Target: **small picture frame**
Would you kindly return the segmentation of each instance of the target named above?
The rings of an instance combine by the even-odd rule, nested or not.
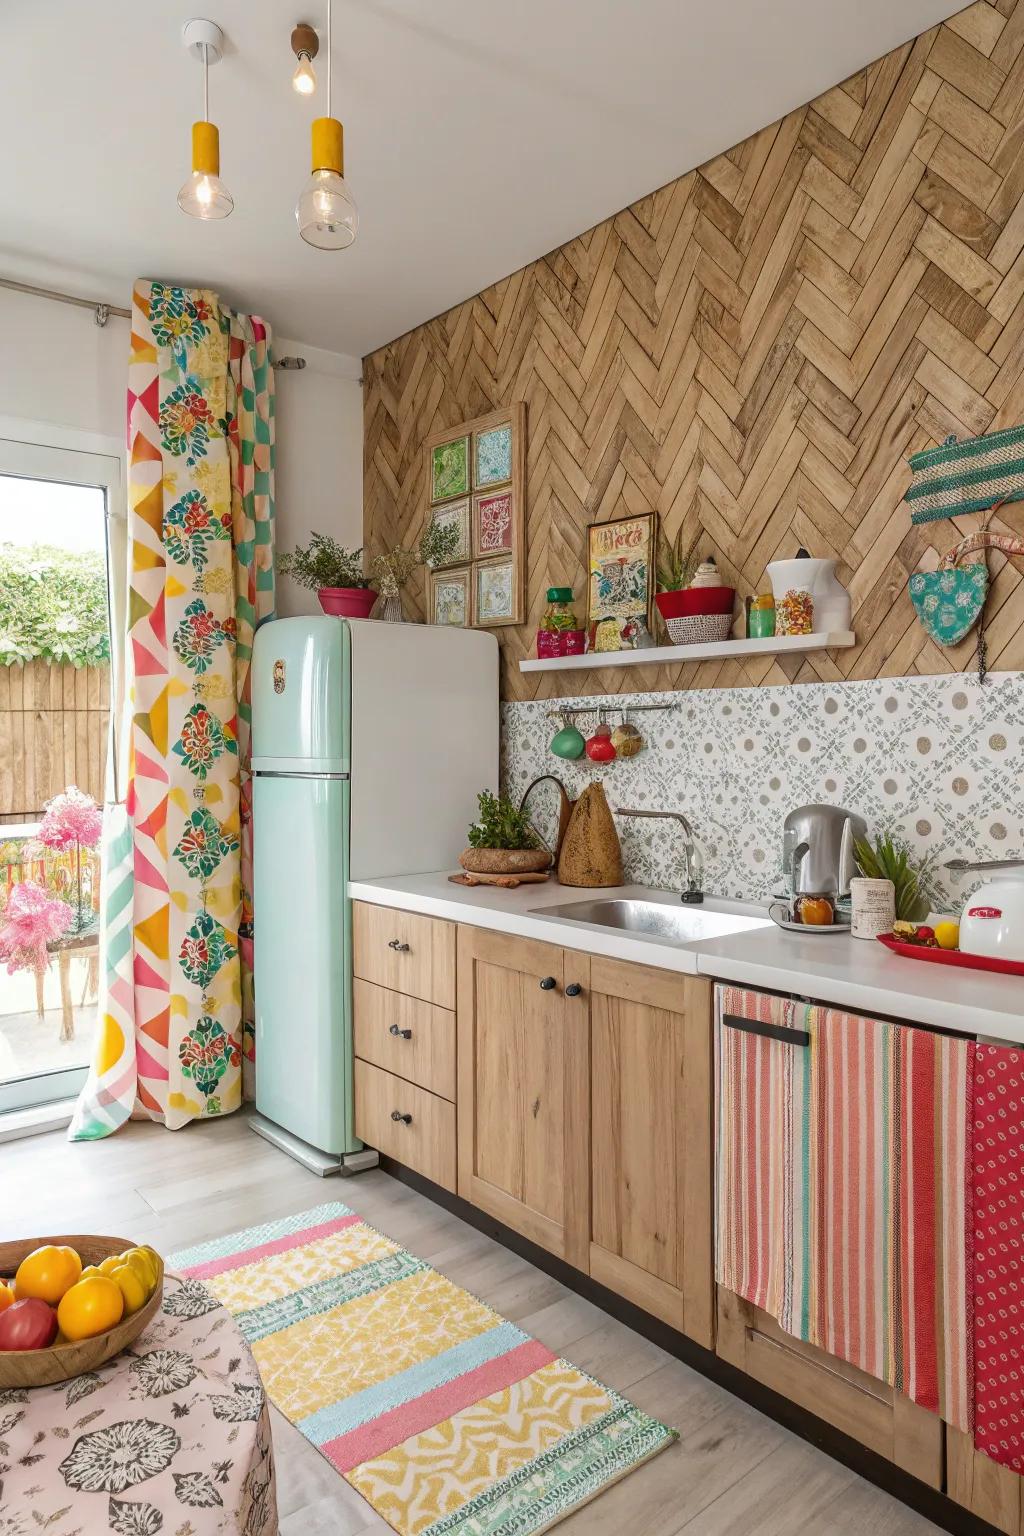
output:
[[[512,555],[516,549],[515,501],[512,485],[497,490],[481,492],[474,494],[472,526],[474,559],[489,559],[503,554]]]
[[[457,537],[458,541],[452,554],[445,562],[445,568],[463,565],[472,559],[471,536],[471,515],[469,498],[465,497],[455,501],[441,504],[432,509],[431,522],[435,525],[444,527],[454,523],[458,531]]]
[[[474,586],[473,622],[476,627],[492,627],[520,622],[521,591],[516,590],[521,584],[514,555],[480,562],[473,565]]]
[[[589,525],[587,531],[587,627],[606,619],[616,619],[621,627],[628,618],[641,617],[649,625],[653,586],[653,572],[655,548],[655,513],[647,513]]]
[[[473,432],[473,489],[480,489],[505,483],[512,479],[513,469],[513,426],[511,420]]]
[[[466,434],[455,436],[432,446],[430,460],[431,500],[432,504],[467,495],[470,489],[470,436]]]
[[[470,585],[470,567],[430,573],[430,622],[436,625],[466,628],[470,623],[471,590]]]

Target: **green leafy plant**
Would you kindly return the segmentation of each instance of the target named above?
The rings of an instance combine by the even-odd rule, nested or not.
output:
[[[329,535],[313,532],[307,547],[297,546],[294,552],[280,554],[277,561],[279,571],[295,580],[300,585],[315,590],[323,588],[366,588],[370,586],[370,578],[363,573],[363,549],[348,549]]]
[[[442,523],[432,520],[428,524],[420,540],[419,549],[420,560],[431,569],[438,569],[452,563],[458,551],[460,536],[458,524],[454,521]]]
[[[103,664],[110,658],[107,595],[107,576],[104,556],[99,552],[74,553],[46,545],[25,546],[0,544],[0,666],[37,659],[80,667]]]
[[[699,563],[697,547],[700,536],[699,531],[684,549],[684,530],[681,525],[674,541],[670,541],[664,533],[659,534],[657,553],[657,579],[659,591],[677,591],[686,588],[692,580]]]
[[[873,843],[866,839],[857,839],[854,845],[855,858],[863,875],[873,879],[887,879],[893,882],[895,894],[895,915],[898,920],[921,922],[927,917],[931,907],[930,866],[928,861],[913,864],[910,849],[906,843],[887,834],[877,836]]]
[[[478,794],[479,820],[469,827],[468,840],[471,847],[477,849],[536,850],[542,846],[525,812],[503,797],[494,795],[485,790]]]

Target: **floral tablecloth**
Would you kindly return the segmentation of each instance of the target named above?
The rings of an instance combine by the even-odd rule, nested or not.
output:
[[[0,1392],[0,1536],[101,1536],[109,1531],[119,1536],[274,1536],[278,1529],[269,1413],[257,1366],[232,1319],[200,1282],[167,1275],[162,1311],[131,1348],[101,1368],[62,1385]]]

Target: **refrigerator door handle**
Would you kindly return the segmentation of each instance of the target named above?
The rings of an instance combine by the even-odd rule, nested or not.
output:
[[[335,772],[267,769],[253,769],[252,776],[257,778],[320,780],[336,780],[347,781],[350,777],[349,772]]]

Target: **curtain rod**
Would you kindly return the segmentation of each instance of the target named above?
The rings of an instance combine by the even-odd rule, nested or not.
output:
[[[110,315],[131,319],[130,310],[98,301],[94,301],[0,277],[0,287],[13,291],[93,310],[96,324],[101,327],[105,325]]]

